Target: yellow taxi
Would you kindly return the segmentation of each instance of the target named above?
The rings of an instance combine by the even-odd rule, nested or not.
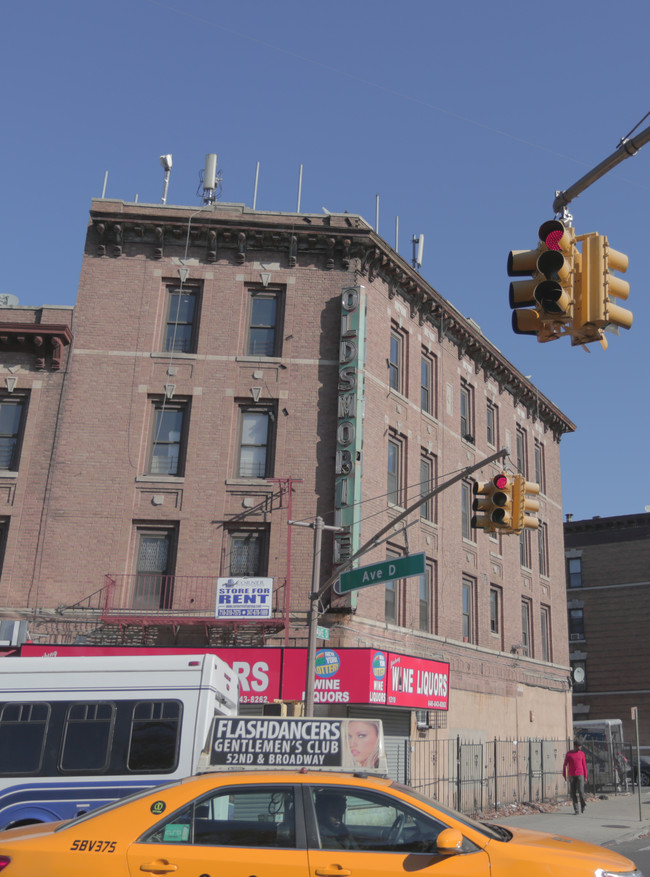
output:
[[[563,837],[476,822],[388,779],[349,773],[326,773],[303,768],[298,771],[263,771],[212,772],[162,786],[116,802],[69,821],[11,829],[0,833],[0,877],[88,877],[137,877],[174,874],[178,877],[394,877],[410,873],[463,877],[596,877],[641,877],[632,861],[607,849]]]

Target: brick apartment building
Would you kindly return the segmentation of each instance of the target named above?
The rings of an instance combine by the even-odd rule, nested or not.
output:
[[[646,630],[650,615],[650,513],[570,521],[565,522],[565,548],[567,561],[567,593],[569,624],[570,660],[574,676],[573,711],[575,720],[622,719],[625,742],[635,743],[635,723],[631,717],[631,707],[638,707],[640,743],[645,746],[650,745],[650,688],[648,684],[648,664],[650,652]]]
[[[304,650],[313,560],[313,530],[288,525],[288,520],[346,526],[343,532],[324,531],[320,575],[324,582],[334,567],[434,485],[506,447],[510,455],[505,467],[541,484],[540,529],[517,536],[491,536],[471,528],[472,479],[468,478],[431,499],[363,558],[366,563],[423,551],[427,574],[323,599],[320,624],[330,629],[329,650],[379,650],[449,664],[449,711],[418,713],[418,723],[483,738],[567,737],[571,721],[559,443],[574,426],[488,340],[358,216],[289,214],[255,211],[238,204],[210,204],[201,209],[96,200],[92,203],[76,306],[71,309],[10,308],[0,311],[0,393],[5,464],[0,474],[3,539],[0,616],[27,620],[35,643],[234,648]],[[216,617],[216,577],[272,577],[273,612],[260,620]],[[473,476],[486,481],[503,465],[491,464]],[[409,731],[416,712],[402,711]],[[340,703],[319,710],[346,710]]]

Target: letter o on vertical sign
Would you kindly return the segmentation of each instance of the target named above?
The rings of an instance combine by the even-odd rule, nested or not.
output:
[[[356,310],[359,304],[359,291],[356,287],[352,287],[345,290],[342,295],[342,306],[345,310],[350,311]]]
[[[348,422],[343,422],[339,424],[337,431],[337,439],[338,443],[344,446],[348,446],[354,441],[355,435],[355,424]]]

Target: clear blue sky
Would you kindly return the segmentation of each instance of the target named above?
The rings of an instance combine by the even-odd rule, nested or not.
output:
[[[564,510],[578,518],[642,512],[649,503],[648,438],[650,427],[647,381],[650,336],[648,203],[650,198],[650,143],[572,203],[577,234],[598,230],[628,256],[634,328],[587,353],[563,340],[545,344],[512,333],[505,260],[509,250],[534,247],[539,223],[551,218],[555,189],[565,189],[613,151],[650,109],[648,50],[650,7],[642,0],[616,5],[596,0],[547,5],[517,0],[396,3],[389,0],[240,0],[236,3],[196,0],[118,0],[103,5],[89,0],[25,0],[4,7],[0,52],[3,133],[0,139],[2,278],[0,292],[16,294],[23,305],[74,304],[91,196],[101,196],[105,170],[109,172],[106,196],[157,204],[162,194],[161,153],[174,154],[168,204],[198,205],[198,175],[207,152],[217,152],[223,177],[222,200],[252,204],[256,163],[261,163],[257,208],[284,211],[296,210],[299,166],[303,164],[302,211],[358,212],[374,225],[376,196],[380,196],[379,232],[394,246],[397,215],[400,253],[410,260],[412,234],[425,234],[423,276],[464,314],[578,426],[577,432],[562,439]]]

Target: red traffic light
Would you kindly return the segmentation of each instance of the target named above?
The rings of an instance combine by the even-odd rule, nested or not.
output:
[[[500,474],[495,476],[493,480],[494,485],[500,490],[502,490],[507,487],[508,481],[508,477],[504,474]]]

